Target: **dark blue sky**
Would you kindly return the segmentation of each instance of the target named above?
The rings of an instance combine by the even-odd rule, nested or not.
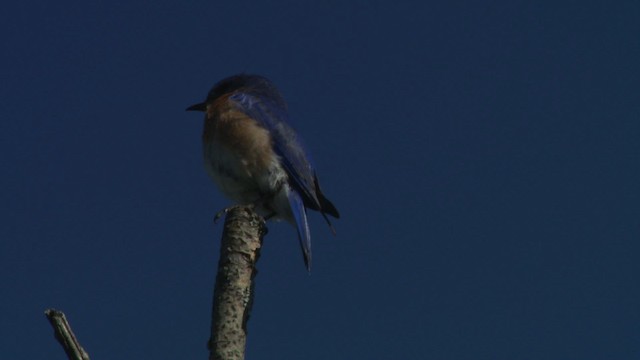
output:
[[[214,213],[230,204],[211,183],[202,166],[200,136],[203,116],[183,110],[202,99],[217,80],[240,71],[271,77],[288,99],[292,120],[312,151],[325,192],[341,211],[335,239],[317,214],[312,215],[314,268],[310,277],[304,269],[294,229],[286,224],[270,224],[259,265],[255,303],[249,326],[248,359],[630,359],[640,357],[640,39],[640,6],[637,1],[583,2],[252,1],[134,1],[28,1],[6,4],[1,15],[0,151],[4,172],[0,180],[0,304],[3,310],[0,332],[0,355],[7,359],[64,359],[43,313],[48,306],[65,311],[84,346],[94,359],[204,359],[221,226],[211,224]]]

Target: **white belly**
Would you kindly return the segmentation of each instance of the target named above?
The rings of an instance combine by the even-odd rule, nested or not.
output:
[[[256,205],[256,210],[263,216],[275,214],[277,218],[281,218],[291,221],[292,217],[288,197],[289,187],[287,183],[287,174],[281,165],[277,156],[273,156],[266,168],[256,168],[251,160],[240,156],[237,151],[233,151],[224,146],[215,143],[204,145],[204,163],[206,171],[224,194],[236,203],[245,205],[252,204]]]

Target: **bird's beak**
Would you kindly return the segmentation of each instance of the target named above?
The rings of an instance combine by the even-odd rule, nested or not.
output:
[[[199,103],[188,107],[186,110],[187,111],[199,111],[203,112],[206,111],[206,103]]]

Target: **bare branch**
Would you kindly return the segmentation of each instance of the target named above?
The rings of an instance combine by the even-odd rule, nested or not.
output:
[[[53,309],[46,309],[45,314],[54,330],[54,334],[56,339],[62,346],[67,356],[71,360],[90,360],[88,353],[81,346],[73,332],[63,312]]]
[[[253,278],[257,275],[256,263],[259,257],[263,238],[267,230],[264,219],[258,215],[250,207],[233,207],[227,213],[222,237],[220,255],[213,299],[211,335],[208,345],[210,351],[209,360],[239,360],[244,359],[246,340],[246,327],[253,301]]]

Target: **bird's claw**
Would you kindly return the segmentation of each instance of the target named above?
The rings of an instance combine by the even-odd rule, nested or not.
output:
[[[214,224],[217,224],[221,218],[231,211],[235,206],[232,206],[225,208],[220,211],[216,213],[213,220]],[[256,204],[247,204],[249,205],[244,205],[252,209],[256,209]],[[273,212],[272,213],[267,216],[269,217],[265,217],[265,220],[269,220],[268,219],[276,214],[277,213]]]
[[[227,214],[231,209],[231,207],[227,207],[229,208],[225,208],[220,211],[216,213],[213,220],[214,224],[217,224],[221,218]]]

